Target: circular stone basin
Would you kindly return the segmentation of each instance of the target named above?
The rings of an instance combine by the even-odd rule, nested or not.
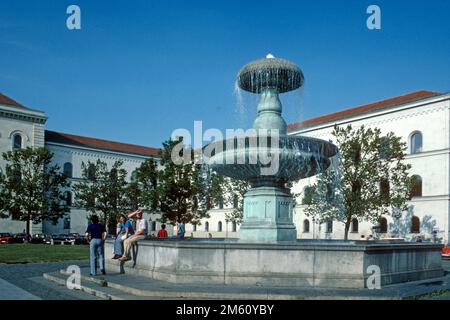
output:
[[[205,161],[212,169],[221,174],[235,179],[248,181],[253,184],[266,181],[277,181],[281,182],[296,181],[308,177],[313,176],[329,167],[330,163],[330,158],[336,155],[338,151],[337,147],[333,144],[323,140],[307,137],[297,137],[281,136],[277,147],[271,140],[263,146],[260,144],[252,143],[252,137],[246,137],[241,139],[237,138],[216,142],[204,147]],[[215,147],[215,151],[211,152],[211,157],[207,156],[208,148],[212,148]],[[261,140],[266,141],[267,137],[259,137]],[[263,159],[271,159],[270,163]]]
[[[266,58],[264,59],[256,60],[244,66],[239,72],[237,78],[238,86],[244,90],[255,93],[261,93],[264,89],[271,88],[276,88],[279,94],[297,89],[303,85],[304,81],[304,77],[302,72],[298,66],[291,62],[283,59],[273,58]]]

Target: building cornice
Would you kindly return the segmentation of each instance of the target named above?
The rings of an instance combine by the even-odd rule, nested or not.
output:
[[[127,153],[112,151],[101,149],[90,148],[88,147],[77,146],[46,141],[45,144],[47,146],[51,146],[65,148],[57,150],[60,151],[65,152],[81,156],[92,156],[93,153],[98,153],[102,154],[102,157],[113,159],[118,159],[118,157],[122,157],[137,158],[136,161],[140,162],[147,159],[151,158],[151,156],[135,154],[131,153]],[[160,158],[154,157],[157,162]]]
[[[42,124],[46,124],[47,118],[43,112],[37,110],[25,109],[18,109],[18,108],[5,105],[0,105],[0,117],[8,118],[18,120],[37,123]]]
[[[418,101],[402,104],[385,109],[365,114],[353,116],[349,116],[348,118],[338,120],[334,122],[329,122],[313,126],[298,129],[289,132],[288,135],[304,134],[310,132],[318,131],[323,129],[332,128],[336,125],[343,125],[358,121],[374,118],[407,110],[417,108],[450,100],[450,94],[445,94],[435,97],[426,98]],[[368,124],[369,125],[388,122],[420,115],[449,109],[450,105],[445,106],[438,106],[434,108],[392,118],[392,119],[380,121],[374,121]]]

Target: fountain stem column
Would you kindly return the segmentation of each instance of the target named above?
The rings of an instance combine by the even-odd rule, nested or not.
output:
[[[278,92],[276,88],[266,88],[261,92],[260,101],[257,108],[258,115],[254,122],[253,127],[255,130],[262,129],[275,129],[279,131],[279,135],[287,135],[287,125],[285,121],[281,115],[282,111],[282,107],[281,102],[279,98]]]

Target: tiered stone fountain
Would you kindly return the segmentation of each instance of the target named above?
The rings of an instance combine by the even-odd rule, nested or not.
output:
[[[252,187],[244,197],[244,220],[240,230],[240,241],[195,239],[181,241],[174,239],[162,241],[141,241],[132,261],[121,265],[115,260],[107,260],[107,269],[112,272],[119,270],[170,282],[200,285],[244,285],[306,287],[331,287],[362,288],[367,287],[367,280],[374,270],[380,270],[379,279],[381,285],[443,276],[440,251],[442,246],[433,244],[389,243],[369,241],[331,241],[323,240],[301,241],[297,240],[295,227],[293,223],[293,200],[286,183],[314,175],[328,168],[331,158],[337,154],[337,147],[328,142],[307,137],[287,136],[286,124],[281,115],[282,109],[279,94],[300,88],[304,81],[303,73],[294,63],[268,56],[267,58],[250,63],[239,72],[237,79],[240,88],[261,95],[257,117],[254,123],[255,135],[258,142],[256,146],[251,144],[252,136],[240,141],[236,138],[215,143],[215,151],[207,160],[213,169],[228,177],[249,181]],[[266,163],[250,161],[255,158],[259,159],[269,153],[276,162],[276,170],[266,175]],[[105,248],[106,252],[112,251],[113,242],[108,241]],[[263,145],[262,140],[271,142]],[[238,163],[237,158],[246,160]]]

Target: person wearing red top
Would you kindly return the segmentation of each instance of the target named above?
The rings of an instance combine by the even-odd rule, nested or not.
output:
[[[157,234],[157,238],[167,238],[168,236],[168,234],[166,230],[164,229],[166,228],[165,224],[162,224],[160,229]]]

